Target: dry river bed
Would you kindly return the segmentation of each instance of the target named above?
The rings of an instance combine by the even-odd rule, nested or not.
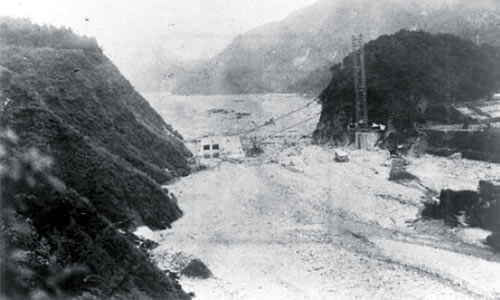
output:
[[[408,170],[419,177],[421,181],[402,184],[388,181],[391,160],[384,151],[366,152],[347,149],[351,158],[349,163],[335,163],[333,149],[311,145],[306,140],[295,147],[268,144],[263,155],[257,158],[249,158],[240,163],[222,162],[212,169],[198,172],[169,185],[168,189],[178,196],[180,206],[186,215],[175,223],[173,229],[149,235],[162,244],[152,252],[156,259],[167,253],[187,253],[200,258],[211,269],[214,277],[204,280],[181,277],[181,283],[186,291],[193,291],[198,299],[500,299],[500,256],[482,243],[488,232],[470,228],[447,229],[440,221],[423,221],[417,219],[421,203],[429,194],[423,186],[436,190],[446,187],[475,188],[479,179],[499,176],[498,165],[428,156],[412,160]],[[161,268],[170,268],[169,264],[158,259]]]

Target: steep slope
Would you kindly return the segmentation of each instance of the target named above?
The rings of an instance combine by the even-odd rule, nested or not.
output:
[[[191,155],[178,136],[120,74],[92,40],[78,39],[68,31],[30,25],[29,22],[7,21],[0,26],[0,60],[3,70],[2,99],[3,106],[2,125],[12,127],[21,137],[21,146],[26,147],[36,147],[46,154],[57,155],[56,175],[72,182],[80,193],[105,206],[112,196],[116,203],[134,201],[140,206],[146,203],[158,203],[156,220],[161,220],[162,207],[171,210],[168,198],[156,183],[162,183],[174,177],[188,174],[187,157]],[[117,214],[126,209],[138,210],[132,207],[108,207],[109,211]],[[159,228],[164,221],[148,224]],[[111,172],[110,164],[116,166],[116,172]],[[112,184],[98,178],[107,177]],[[63,40],[68,40],[67,45],[59,45]],[[66,143],[71,135],[73,143]],[[137,184],[133,181],[140,181],[147,184]],[[148,192],[139,190],[146,188]]]
[[[8,39],[13,28],[4,24],[1,30],[2,53],[0,57],[3,67],[11,72],[12,84],[4,95],[14,100],[28,98],[45,105],[65,122],[107,149],[129,161],[133,166],[148,174],[158,181],[166,181],[172,177],[164,172],[164,168],[168,168],[174,176],[187,174],[186,162],[185,158],[189,153],[175,133],[121,75],[111,62],[98,51],[87,50],[80,48],[55,48],[42,45],[35,47],[32,43],[37,40],[26,35],[20,40]],[[16,106],[17,101],[13,101],[10,105]]]
[[[170,279],[151,262],[147,254],[126,234],[117,230],[117,225],[111,223],[91,203],[52,174],[50,170],[51,159],[35,150],[24,151],[16,145],[17,138],[11,133],[2,132],[0,140],[2,168],[0,175],[2,189],[0,196],[2,200],[0,235],[1,240],[0,253],[2,259],[0,263],[0,298],[5,299],[185,299],[190,298],[175,280]]]
[[[397,128],[411,129],[415,121],[421,123],[434,120],[442,122],[446,121],[446,115],[442,114],[443,104],[454,102],[475,100],[491,95],[500,89],[500,48],[487,45],[478,45],[449,34],[432,34],[420,31],[414,32],[404,30],[392,35],[385,35],[367,44],[365,48],[369,104],[368,108],[370,121],[387,123],[390,117]],[[321,92],[322,114],[315,134],[316,138],[325,139],[335,138],[344,132],[348,124],[353,121],[354,111],[354,90],[352,58],[348,56],[339,64],[332,67],[332,78],[329,85]]]
[[[33,25],[29,21],[0,18],[0,127],[9,129],[1,134],[1,158],[2,214],[1,236],[7,241],[2,250],[8,257],[6,264],[15,264],[7,254],[12,254],[14,260],[19,250],[35,260],[25,262],[30,272],[17,272],[12,279],[14,285],[2,286],[2,292],[11,297],[25,298],[33,286],[56,296],[67,290],[72,294],[110,298],[119,294],[122,298],[183,299],[188,298],[175,281],[168,278],[153,266],[146,254],[137,249],[129,238],[117,229],[127,230],[141,224],[157,229],[167,228],[182,215],[174,196],[161,188],[160,183],[189,173],[188,158],[192,155],[184,145],[181,138],[148,104],[102,53],[95,40],[75,35],[68,29]],[[86,273],[68,287],[54,284],[75,265],[81,267]],[[81,282],[93,277],[95,281],[89,286]],[[39,263],[44,256],[48,259],[46,264]],[[14,289],[23,283],[25,289]]]
[[[492,0],[480,0],[473,3],[463,0],[418,1],[414,0],[385,0],[379,1],[357,0],[353,1],[341,0],[320,0],[312,6],[299,10],[280,22],[267,24],[239,36],[221,53],[208,61],[196,74],[183,81],[177,82],[176,93],[245,93],[268,92],[318,92],[327,84],[330,77],[328,66],[339,61],[350,52],[351,35],[363,34],[366,41],[404,29],[418,29],[436,33],[443,32],[456,34],[465,39],[500,45],[500,6]]]

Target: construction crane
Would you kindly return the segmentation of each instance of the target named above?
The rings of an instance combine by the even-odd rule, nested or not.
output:
[[[363,41],[363,35],[356,36],[352,36],[353,63],[355,94],[355,128],[360,129],[368,127],[368,119],[367,96],[366,74],[365,65],[365,57]]]

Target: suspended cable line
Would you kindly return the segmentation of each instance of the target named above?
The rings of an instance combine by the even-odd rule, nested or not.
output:
[[[292,128],[296,127],[309,121],[312,120],[321,114],[321,112],[320,112],[318,113],[317,113],[311,117],[301,121],[292,125],[275,132],[269,135],[262,138],[261,139],[260,141],[262,142],[262,141],[272,137],[278,134],[288,130]]]
[[[240,132],[236,134],[232,134],[231,136],[233,136],[246,135],[266,126],[274,124],[274,122],[280,120],[296,113],[300,111],[305,109],[318,100],[316,97],[315,99],[314,99],[303,106],[291,111],[279,116],[275,118],[272,118],[264,123],[255,127],[251,129]]]

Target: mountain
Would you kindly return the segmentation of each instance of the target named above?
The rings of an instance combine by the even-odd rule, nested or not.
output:
[[[282,21],[263,25],[235,38],[231,44],[219,54],[203,63],[197,71],[190,70],[191,75],[180,72],[172,92],[183,94],[292,92],[317,94],[330,80],[329,66],[338,62],[350,52],[352,35],[363,34],[366,42],[384,34],[395,33],[401,29],[422,30],[434,33],[451,33],[475,42],[500,45],[500,5],[492,0],[480,0],[472,2],[464,0],[383,0],[379,1],[361,0],[321,0],[292,14]]]
[[[85,295],[84,299],[120,297],[134,299],[188,299],[176,281],[167,277],[151,263],[147,255],[137,248],[126,232],[139,225],[146,225],[154,229],[167,228],[182,215],[174,196],[159,185],[176,177],[189,174],[188,159],[192,156],[184,145],[181,136],[156,113],[104,55],[94,39],[75,35],[69,29],[35,25],[27,20],[0,18],[0,134],[2,221],[0,233],[3,241],[2,257],[7,257],[1,270],[9,273],[9,284],[2,285],[1,296],[24,299],[37,288],[50,296]],[[15,259],[20,252],[27,258],[22,263],[16,263]]]
[[[411,31],[404,30],[392,35],[384,35],[365,45],[369,121],[387,123],[392,119],[391,123],[398,129],[412,129],[414,124],[432,121],[445,122],[447,117],[443,110],[449,103],[476,100],[492,95],[500,89],[500,47],[494,47],[486,44],[478,46],[474,43],[449,34],[432,34],[421,31]],[[353,122],[355,100],[352,58],[350,54],[342,62],[332,67],[332,78],[329,84],[320,95],[322,107],[321,117],[314,135],[316,139],[328,140],[341,138],[349,123]]]

